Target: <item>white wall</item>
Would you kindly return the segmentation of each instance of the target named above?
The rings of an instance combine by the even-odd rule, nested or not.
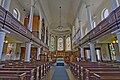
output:
[[[11,0],[10,9],[8,10],[12,13],[13,13],[13,9],[16,8],[19,10],[20,14],[20,21],[23,25],[24,23],[24,19],[26,15],[26,11],[25,13],[23,6],[22,8],[22,4],[21,6],[20,3],[16,0]]]

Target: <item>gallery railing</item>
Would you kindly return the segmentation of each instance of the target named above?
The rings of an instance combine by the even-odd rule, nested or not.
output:
[[[38,44],[39,45],[44,47],[48,49],[48,46],[42,42],[39,38],[36,37],[38,36],[33,35],[31,31],[28,29],[19,21],[14,17],[13,16],[10,12],[6,11],[5,9],[0,6],[0,28],[3,29],[4,29],[11,32],[13,31],[19,34],[20,34],[25,37],[29,39],[29,41],[32,41]]]
[[[109,16],[98,24],[97,26],[85,35],[82,39],[80,37],[78,41],[77,39],[78,44],[77,42],[76,47],[78,47],[82,45],[86,45],[85,44],[96,40],[106,34],[113,32],[118,29],[120,29],[120,7],[117,8],[111,12]]]

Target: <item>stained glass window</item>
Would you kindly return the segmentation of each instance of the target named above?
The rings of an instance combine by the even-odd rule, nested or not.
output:
[[[67,51],[71,50],[71,41],[70,37],[67,37],[66,40],[66,51]]]
[[[59,47],[57,47],[59,51],[62,51],[63,49],[63,38],[59,38],[58,41],[58,45],[57,46]]]

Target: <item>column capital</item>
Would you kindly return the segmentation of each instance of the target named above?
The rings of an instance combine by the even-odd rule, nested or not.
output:
[[[94,42],[90,42],[87,44],[96,44]]]
[[[34,7],[35,5],[35,1],[33,0],[31,0],[31,7]]]

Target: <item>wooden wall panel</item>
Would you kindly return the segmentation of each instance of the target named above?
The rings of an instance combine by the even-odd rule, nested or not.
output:
[[[20,60],[25,59],[25,47],[21,47],[20,59]]]
[[[31,50],[31,56],[30,54],[31,61],[33,61],[37,60],[37,48],[36,47],[32,47]],[[26,48],[25,47],[21,47],[21,52],[20,57],[21,61],[23,59],[25,59],[25,52]]]
[[[39,16],[34,16],[33,21],[33,25],[32,30],[35,31],[39,31]]]
[[[39,31],[39,20],[40,20],[39,16],[34,16],[33,19],[33,26],[32,24],[33,28],[32,26],[32,31]],[[24,22],[24,26],[27,27],[29,22],[29,17],[27,18],[25,18]]]

